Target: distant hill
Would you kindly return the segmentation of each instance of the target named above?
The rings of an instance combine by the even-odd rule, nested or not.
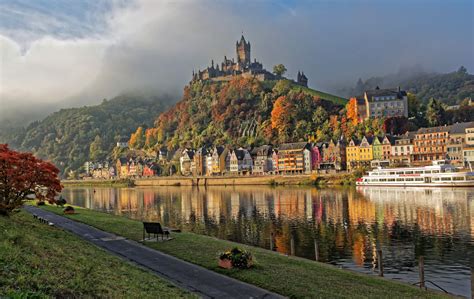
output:
[[[468,73],[464,67],[460,67],[457,71],[445,74],[421,72],[409,73],[402,73],[380,77],[372,77],[364,81],[360,79],[353,88],[342,91],[342,94],[348,97],[360,95],[365,90],[374,88],[378,86],[386,88],[399,86],[403,89],[415,94],[421,102],[426,103],[432,98],[437,99],[448,105],[456,105],[466,98],[474,98],[474,75]]]
[[[139,128],[130,140],[131,146],[138,149],[150,149],[164,146],[170,149],[177,149],[183,147],[194,147],[219,145],[232,146],[255,146],[265,143],[275,143],[290,141],[307,140],[308,133],[315,132],[323,123],[328,121],[329,115],[336,115],[347,101],[346,99],[308,88],[300,86],[289,80],[269,81],[263,81],[237,76],[228,82],[195,81],[186,86],[182,100],[165,112],[158,116],[154,127],[146,130]]]
[[[155,97],[131,95],[123,95],[109,100],[105,100],[99,105],[77,108],[63,109],[50,115],[41,121],[36,121],[23,128],[2,129],[0,136],[0,143],[8,143],[14,148],[27,151],[31,151],[40,157],[52,161],[61,169],[61,173],[65,174],[70,170],[77,170],[89,159],[99,160],[107,157],[111,152],[117,140],[121,137],[128,137],[138,126],[151,127],[156,116],[165,109],[165,102]]]

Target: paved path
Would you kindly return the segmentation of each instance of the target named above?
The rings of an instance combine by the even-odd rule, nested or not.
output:
[[[282,296],[246,283],[237,280],[176,258],[145,246],[137,242],[103,231],[82,223],[77,222],[33,206],[25,206],[26,210],[41,217],[51,222],[56,226],[71,232],[92,243],[108,251],[149,269],[158,275],[181,287],[190,291],[202,297],[213,298],[282,298]]]

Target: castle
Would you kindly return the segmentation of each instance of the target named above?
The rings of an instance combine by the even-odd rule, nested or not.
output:
[[[251,44],[245,40],[243,34],[240,40],[236,42],[236,46],[237,62],[233,58],[229,59],[224,55],[224,61],[220,64],[214,64],[214,60],[212,60],[211,65],[203,70],[193,71],[192,82],[201,80],[224,81],[229,81],[234,76],[240,75],[248,78],[253,77],[260,81],[269,80],[274,80],[283,78],[272,73],[263,68],[263,65],[255,59],[251,62]],[[302,73],[298,72],[296,83],[303,86],[307,87],[308,78]]]

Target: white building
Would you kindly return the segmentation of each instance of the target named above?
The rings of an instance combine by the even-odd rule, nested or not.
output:
[[[408,100],[407,93],[399,89],[381,89],[378,87],[374,90],[365,91],[363,97],[365,99],[366,117],[392,117],[401,116],[408,117]]]

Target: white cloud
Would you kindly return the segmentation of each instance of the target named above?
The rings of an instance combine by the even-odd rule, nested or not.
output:
[[[42,38],[31,43],[29,49],[23,54],[20,46],[10,39],[0,36],[1,63],[0,78],[0,98],[22,98],[29,101],[54,102],[72,96],[94,81],[99,72],[105,51],[110,43],[104,41],[83,39],[77,40],[60,40],[49,37]]]
[[[140,0],[125,5],[119,0],[112,2],[111,9],[89,13],[82,19],[74,16],[69,23],[69,16],[52,16],[43,10],[38,13],[34,7],[25,12],[15,8],[18,15],[30,16],[30,23],[18,29],[13,26],[0,30],[0,106],[6,106],[50,103],[74,98],[75,105],[101,101],[105,97],[110,98],[126,90],[147,89],[167,93],[180,92],[191,76],[191,70],[206,67],[212,59],[219,63],[224,55],[235,57],[234,44],[243,31],[252,44],[252,56],[261,61],[270,70],[273,64],[284,63],[289,70],[288,75],[293,77],[300,68],[308,75],[310,85],[324,90],[336,82],[354,82],[359,76],[380,75],[397,71],[400,66],[413,63],[415,56],[417,64],[440,70],[456,69],[461,64],[473,65],[469,58],[472,53],[472,43],[462,47],[456,47],[465,36],[456,32],[459,25],[449,23],[458,11],[445,11],[446,18],[439,21],[443,31],[416,25],[431,17],[430,11],[422,7],[426,15],[404,10],[401,5],[372,3],[363,1],[351,7],[338,2],[305,2],[292,5],[262,1],[174,1]],[[442,40],[443,44],[436,48],[430,46],[433,40]],[[5,109],[0,109],[0,119],[6,116]],[[465,21],[465,26],[472,25],[472,21]],[[397,22],[386,22],[394,17]]]

